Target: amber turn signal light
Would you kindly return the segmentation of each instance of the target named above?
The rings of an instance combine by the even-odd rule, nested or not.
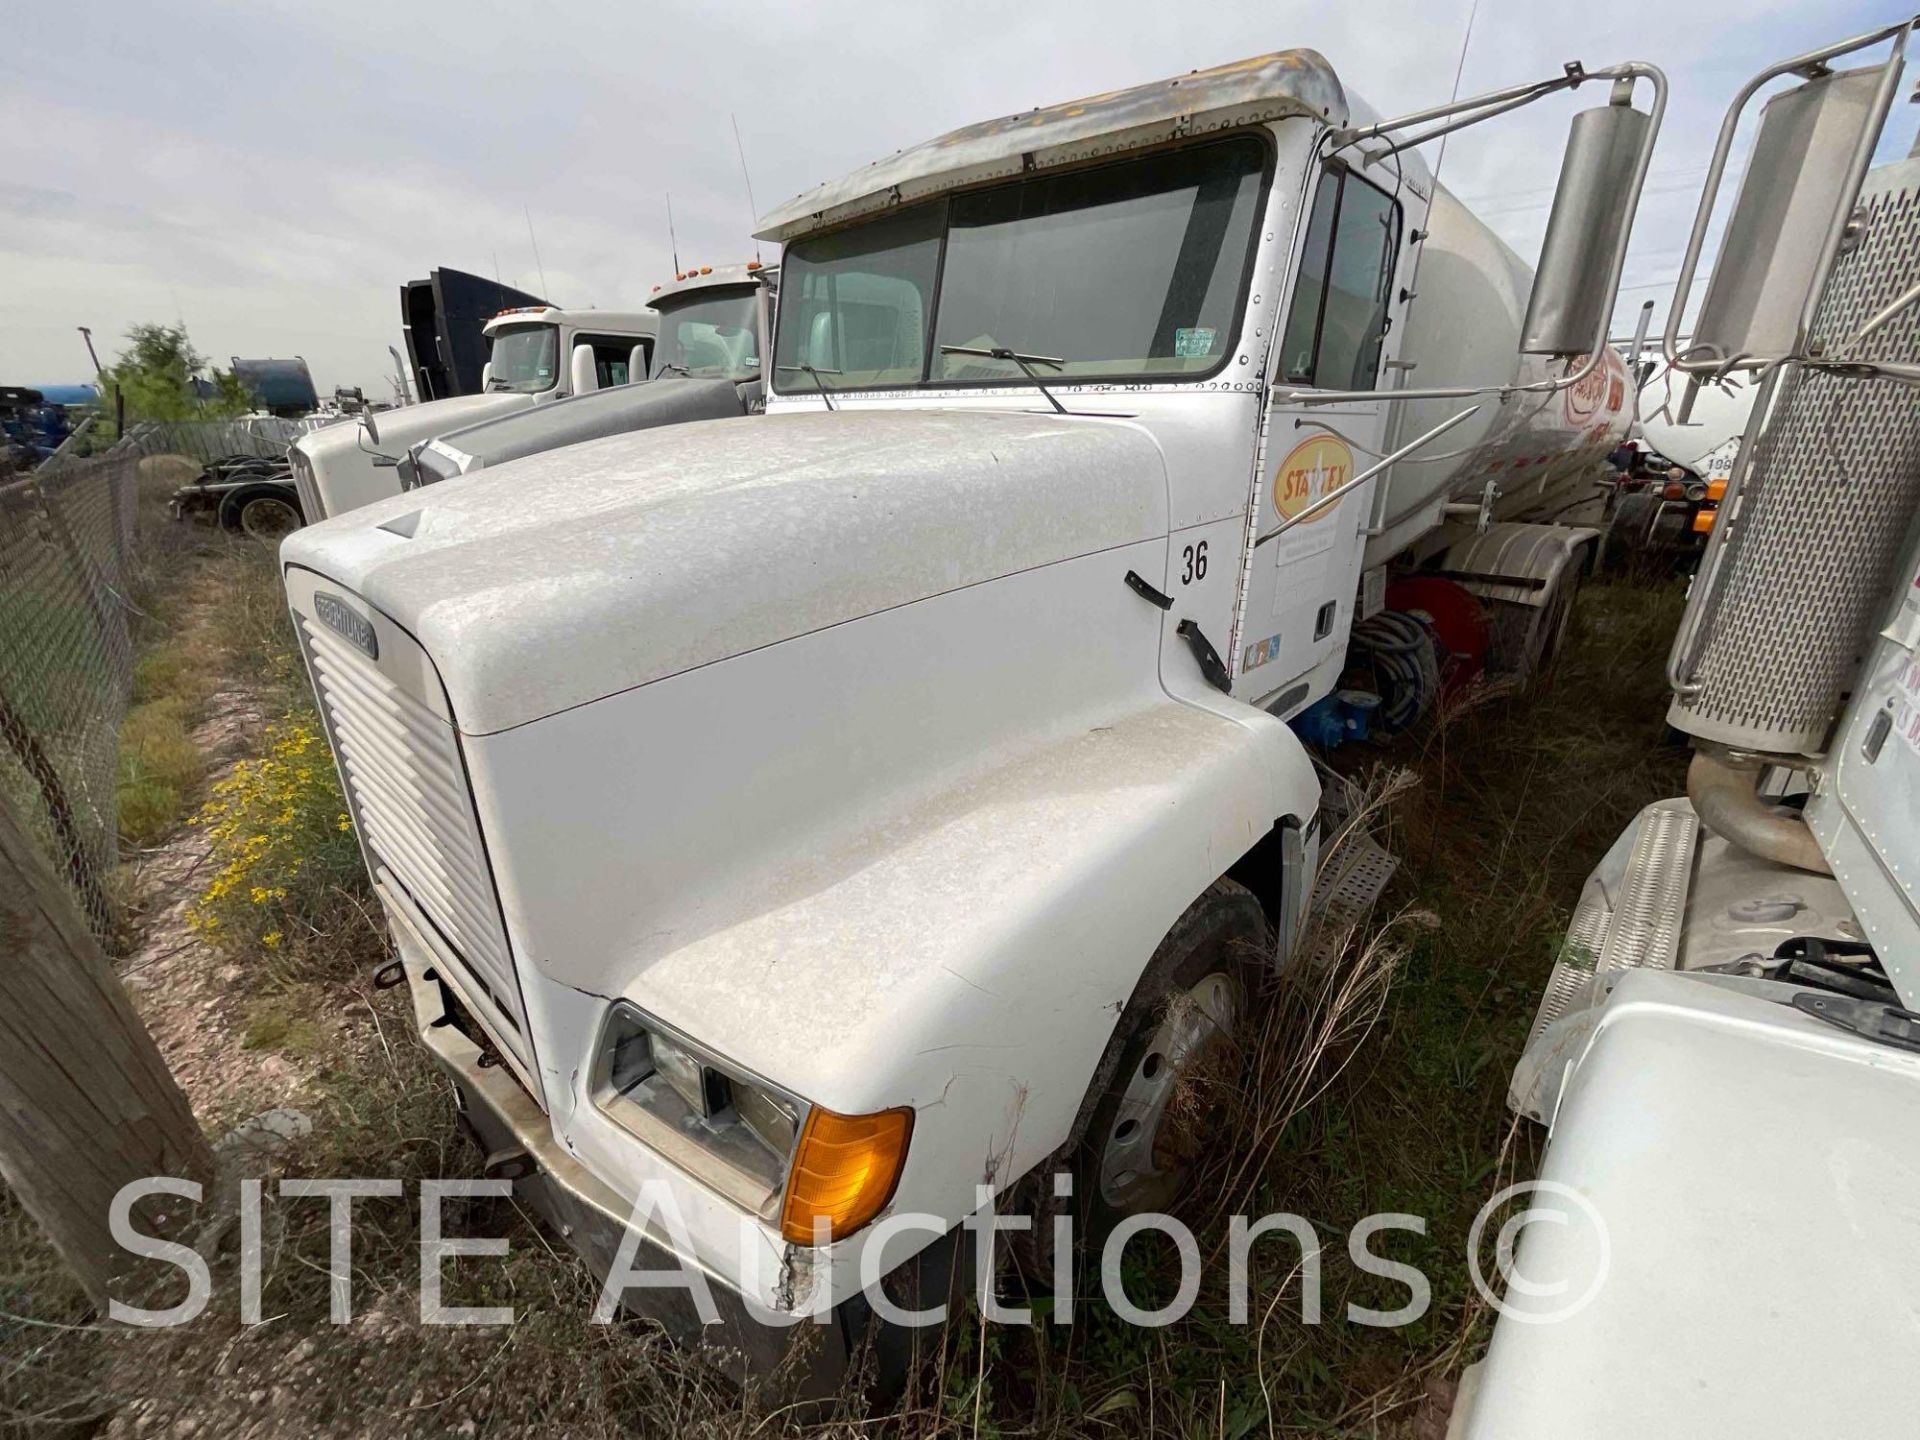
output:
[[[872,1219],[891,1199],[902,1170],[913,1121],[912,1109],[898,1108],[867,1115],[846,1116],[815,1106],[807,1115],[795,1154],[782,1213],[781,1230],[786,1241],[808,1245],[816,1244],[816,1219],[824,1219],[826,1239],[840,1240]]]

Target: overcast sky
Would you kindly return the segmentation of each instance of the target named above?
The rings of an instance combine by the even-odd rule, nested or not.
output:
[[[62,383],[90,378],[77,324],[90,325],[107,359],[130,324],[184,319],[197,346],[224,366],[230,356],[305,355],[323,391],[340,382],[385,394],[386,346],[400,342],[397,286],[440,265],[493,274],[564,304],[639,305],[671,268],[664,203],[671,191],[682,262],[722,263],[749,255],[750,212],[729,117],[737,118],[760,212],[808,186],[961,124],[1289,46],[1319,48],[1351,89],[1388,114],[1447,100],[1471,0],[1153,3],[1143,0],[846,0],[842,3],[504,5],[487,0],[391,0],[382,6],[231,0],[96,0],[61,7],[6,0],[0,88],[0,383]],[[1480,0],[1461,94],[1557,73],[1563,61],[1651,60],[1667,70],[1675,91],[1629,265],[1625,306],[1666,297],[1720,116],[1738,84],[1769,62],[1899,17],[1912,0]],[[1455,137],[1442,176],[1530,259],[1536,254],[1569,114],[1602,98],[1584,91]],[[1906,153],[1917,107],[1900,104],[1882,153]]]

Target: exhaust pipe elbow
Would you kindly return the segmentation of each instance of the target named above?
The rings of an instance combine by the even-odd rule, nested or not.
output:
[[[1831,874],[1831,868],[1802,816],[1779,811],[1757,794],[1762,764],[1757,760],[1737,760],[1700,749],[1689,765],[1687,795],[1702,823],[1730,843],[1764,859],[1814,873]]]

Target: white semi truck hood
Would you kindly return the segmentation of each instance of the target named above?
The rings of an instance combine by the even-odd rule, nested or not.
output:
[[[811,413],[691,424],[567,447],[384,501],[292,535],[281,555],[348,588],[413,634],[435,661],[462,731],[489,734],[744,652],[914,601],[1166,533],[1166,471],[1156,443],[1131,422],[1016,413]]]
[[[1513,1290],[1455,1432],[1470,1440],[1853,1436],[1911,1434],[1920,1400],[1920,1205],[1920,1054],[1862,1039],[1766,997],[1669,971],[1626,971],[1586,1039],[1563,1039],[1577,1054],[1553,1119],[1540,1208],[1551,1222],[1526,1226],[1516,1265],[1528,1288]]]
[[[401,492],[396,469],[374,466],[371,451],[398,458],[408,447],[451,430],[532,405],[534,396],[500,390],[490,393],[450,397],[377,414],[373,417],[380,439],[375,446],[358,420],[331,426],[305,436],[293,446],[296,477],[308,523],[339,515]]]

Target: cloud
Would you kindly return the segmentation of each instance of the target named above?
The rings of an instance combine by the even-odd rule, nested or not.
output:
[[[665,201],[670,192],[682,261],[723,262],[748,253],[750,217],[732,125],[736,116],[760,210],[892,150],[974,120],[1292,45],[1318,47],[1375,108],[1396,113],[1447,99],[1470,2],[1170,6],[1134,0],[776,3],[752,7],[580,5],[534,12],[494,0],[426,0],[382,7],[198,0],[162,7],[104,0],[10,21],[0,131],[19,138],[0,186],[0,380],[56,382],[85,373],[76,324],[90,324],[108,345],[133,322],[183,317],[207,354],[305,354],[320,382],[378,386],[399,333],[397,286],[446,264],[542,290],[527,223],[531,214],[550,297],[569,303],[636,305],[672,266]],[[1854,5],[1852,15],[1769,0],[1693,4],[1677,25],[1672,4],[1622,0],[1602,9],[1481,0],[1461,93],[1557,72],[1562,61],[1651,58],[1669,69],[1676,91],[1627,279],[1635,285],[1672,275],[1721,108],[1738,84],[1765,62],[1897,15],[1887,4]],[[1536,251],[1569,114],[1588,94],[1461,135],[1450,142],[1443,176],[1526,256]]]

